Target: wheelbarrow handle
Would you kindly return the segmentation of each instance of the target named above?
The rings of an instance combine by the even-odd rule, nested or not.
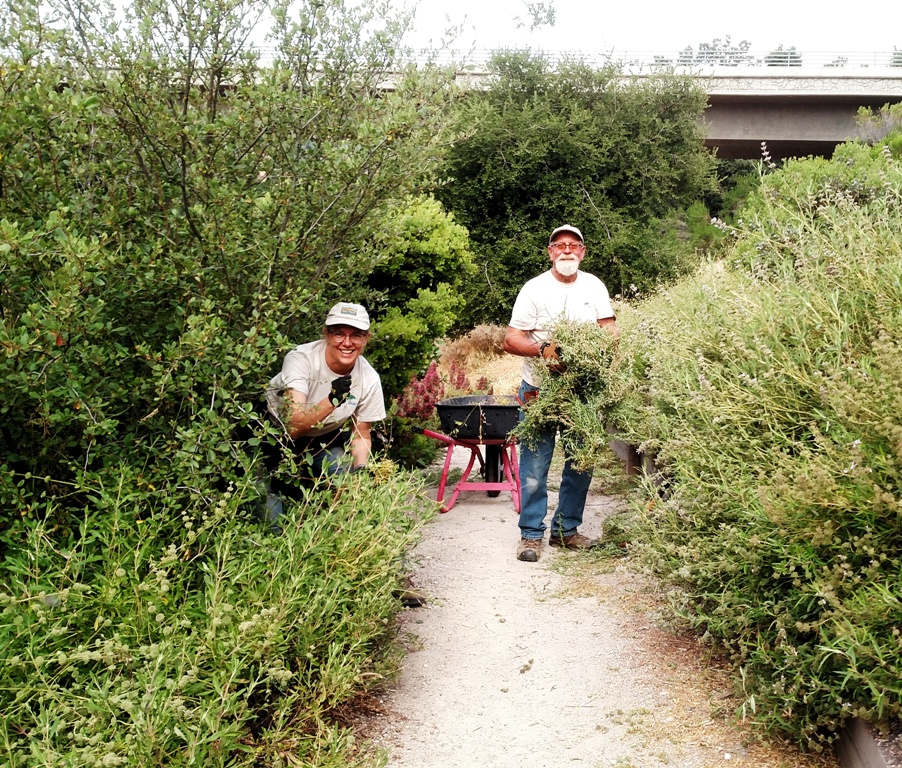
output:
[[[456,442],[453,438],[438,432],[424,428],[414,427],[413,430],[418,433],[445,443],[449,445],[455,444]]]

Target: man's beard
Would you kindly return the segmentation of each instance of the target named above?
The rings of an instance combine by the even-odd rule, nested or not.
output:
[[[579,261],[575,259],[560,259],[556,261],[555,266],[556,271],[563,276],[569,277],[575,275],[579,267]]]

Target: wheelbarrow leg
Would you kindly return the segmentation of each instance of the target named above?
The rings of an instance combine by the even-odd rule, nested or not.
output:
[[[512,499],[515,510],[519,514],[521,509],[520,500],[520,488],[519,471],[516,451],[516,447],[514,443],[506,443],[502,448],[501,456],[504,474],[506,480],[510,486]]]
[[[440,503],[443,501],[448,475],[454,448],[454,443],[449,443],[447,448],[446,455],[439,483],[436,500]],[[449,506],[442,505],[441,512],[448,512],[453,504],[453,499]]]
[[[478,448],[474,446],[465,445],[471,452],[468,462],[459,481],[457,483],[449,501],[442,511],[447,512],[454,506],[473,468],[475,462],[478,457],[481,461],[481,455]],[[449,455],[451,450],[453,446],[449,446]]]

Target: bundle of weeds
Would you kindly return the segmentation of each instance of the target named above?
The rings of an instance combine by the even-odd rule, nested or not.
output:
[[[516,429],[517,437],[528,445],[534,445],[541,434],[550,429],[559,429],[562,448],[575,467],[582,471],[590,470],[604,456],[609,438],[606,427],[611,408],[622,396],[625,382],[618,372],[617,342],[610,332],[593,323],[582,323],[564,320],[558,323],[551,329],[550,342],[559,348],[560,359],[566,368],[559,372],[554,370],[542,359],[537,360],[539,395],[525,408],[525,415]]]
[[[818,185],[825,172],[820,161],[808,178],[803,163],[791,168],[798,180],[795,205],[784,199],[794,194],[783,177],[767,183],[734,252],[733,265],[754,266],[750,271],[717,264],[621,315],[622,347],[634,385],[613,414],[619,427],[654,455],[671,481],[671,496],[642,506],[645,553],[656,569],[683,587],[682,615],[723,644],[735,662],[737,685],[745,695],[744,713],[769,728],[788,732],[809,748],[822,749],[851,716],[876,721],[902,714],[902,588],[899,584],[902,506],[902,385],[902,173],[891,159],[853,147],[830,183],[848,173],[848,156],[868,166],[853,177],[882,180],[877,192]]]
[[[403,556],[417,535],[417,487],[396,474],[374,481],[356,473],[340,485],[313,491],[303,503],[288,508],[282,535],[274,536],[239,510],[240,489],[185,511],[177,530],[128,492],[135,480],[126,468],[119,487],[93,489],[94,505],[63,541],[47,522],[30,515],[3,533],[8,548],[0,566],[0,653],[5,660],[0,671],[0,749],[3,765],[251,766],[280,764],[287,752],[305,765],[334,767],[365,764],[348,733],[332,723],[335,710],[395,670],[394,619],[400,607],[393,595],[403,576]]]

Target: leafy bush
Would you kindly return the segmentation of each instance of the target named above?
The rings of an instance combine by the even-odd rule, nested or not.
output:
[[[435,291],[424,289],[402,307],[391,307],[384,311],[374,330],[377,335],[367,350],[367,358],[380,372],[386,396],[399,394],[407,382],[435,358],[439,339],[445,335],[455,321],[457,309],[461,306],[461,295],[442,282]]]
[[[380,7],[329,0],[293,6],[206,0],[184,7],[136,3],[115,23],[91,6],[51,2],[54,20],[43,19],[44,6],[25,3],[0,20],[0,446],[0,556],[4,602],[0,647],[9,663],[0,674],[0,748],[10,764],[279,764],[288,750],[315,765],[348,765],[354,745],[330,724],[333,710],[384,671],[401,553],[409,539],[416,487],[400,478],[378,487],[342,486],[301,506],[305,524],[277,539],[262,536],[250,519],[260,497],[258,443],[269,429],[253,409],[286,348],[319,335],[326,308],[337,299],[370,298],[365,281],[383,256],[376,242],[399,244],[404,237],[402,210],[430,181],[444,150],[451,74],[393,66],[404,22],[382,21]],[[390,359],[394,367],[418,366],[452,320],[453,291],[441,286],[378,308],[387,327],[399,316],[409,327],[397,336],[416,340]],[[265,68],[246,42],[267,7],[275,18],[276,60]],[[465,263],[459,231],[429,247]],[[386,71],[397,73],[393,92],[381,87]],[[256,436],[236,437],[248,425]]]
[[[367,299],[366,279],[385,254],[390,275],[407,244],[429,234],[414,256],[432,253],[443,277],[466,270],[465,234],[430,201],[411,202],[411,195],[435,171],[442,149],[447,74],[400,71],[394,92],[378,87],[404,26],[388,21],[382,34],[368,34],[375,10],[366,4],[349,13],[339,2],[299,7],[299,21],[277,14],[278,54],[273,66],[263,68],[245,42],[254,22],[228,3],[210,0],[159,18],[140,3],[119,36],[106,35],[104,18],[67,17],[73,29],[49,35],[31,5],[3,32],[11,55],[0,68],[0,155],[0,248],[5,256],[0,271],[0,398],[3,416],[0,438],[7,460],[0,475],[3,516],[19,514],[48,493],[58,500],[55,510],[80,506],[79,474],[130,463],[151,483],[204,489],[227,482],[241,462],[229,440],[232,426],[245,420],[285,349],[319,335],[326,306],[356,290]],[[383,345],[374,344],[374,356],[386,365],[388,385],[425,365],[460,301],[448,282],[376,307]]]
[[[466,281],[473,273],[473,257],[469,250],[468,234],[465,228],[456,223],[453,216],[447,213],[436,199],[430,196],[407,199],[391,219],[388,226],[376,235],[379,260],[367,278],[368,287],[378,292],[382,301],[390,301],[400,296],[408,299],[415,298],[421,289],[436,290],[440,284],[455,286]]]
[[[746,200],[753,191],[760,185],[762,162],[747,160],[719,160],[716,165],[717,187],[704,195],[702,201],[712,217],[729,225],[734,224]]]
[[[745,209],[730,263],[713,264],[619,317],[623,331],[621,343],[635,387],[617,406],[617,426],[651,454],[670,481],[668,496],[642,508],[649,556],[657,569],[683,586],[685,615],[729,649],[745,699],[744,712],[768,727],[788,731],[809,747],[820,749],[850,716],[875,720],[902,714],[899,569],[902,459],[898,426],[902,373],[902,171],[880,150],[852,144],[840,147],[833,160],[794,161],[766,177]]]
[[[695,249],[710,251],[716,243],[723,239],[726,233],[712,222],[712,217],[703,203],[699,201],[690,206],[686,211],[685,218],[688,231],[688,240]]]
[[[374,318],[374,338],[368,347],[367,358],[380,372],[386,397],[397,396],[412,376],[424,370],[435,356],[437,341],[445,336],[457,319],[462,303],[460,289],[470,278],[474,268],[466,230],[455,222],[433,197],[422,197],[407,200],[375,238],[379,261],[367,279],[370,295],[366,300]]]
[[[352,764],[353,739],[330,723],[343,705],[396,668],[392,642],[399,603],[393,595],[403,575],[403,556],[417,534],[422,506],[409,481],[399,476],[379,484],[362,475],[349,476],[343,485],[313,491],[302,504],[288,510],[282,535],[270,536],[240,509],[241,488],[176,509],[167,508],[164,493],[157,496],[161,509],[133,489],[141,485],[132,468],[123,467],[117,484],[89,489],[90,508],[65,533],[52,529],[53,509],[48,507],[44,520],[30,515],[4,531],[7,554],[0,562],[0,651],[5,661],[0,674],[0,746],[6,766],[64,763],[73,766],[118,765],[280,765],[285,752],[310,765],[337,767]]]
[[[479,270],[466,288],[467,307],[457,328],[484,323],[506,323],[517,292],[526,280],[547,267],[546,241],[552,229],[567,221],[582,228],[588,247],[586,268],[603,278],[613,293],[626,293],[632,283],[642,290],[684,270],[683,248],[661,235],[661,221],[698,198],[711,184],[712,156],[703,148],[700,118],[706,96],[690,79],[661,75],[625,84],[614,67],[595,68],[581,61],[566,61],[555,69],[545,55],[507,50],[492,59],[493,83],[484,93],[468,95],[459,119],[466,136],[452,145],[445,171],[452,181],[436,191],[438,197],[472,235]]]

